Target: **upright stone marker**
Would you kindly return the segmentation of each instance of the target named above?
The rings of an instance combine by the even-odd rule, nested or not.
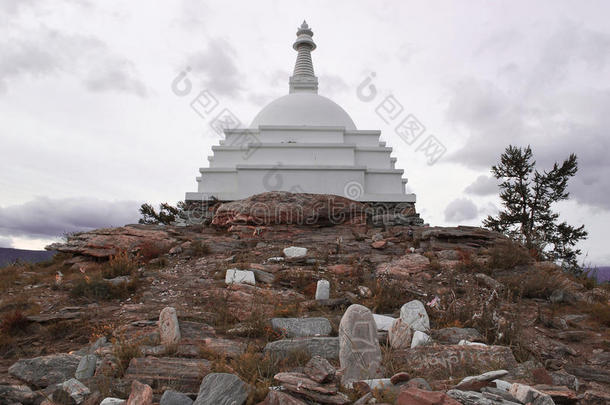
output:
[[[429,319],[424,305],[421,301],[417,300],[413,300],[405,304],[401,307],[400,314],[400,318],[411,327],[414,331],[428,332],[430,328]]]
[[[181,335],[177,315],[175,308],[171,307],[165,307],[161,312],[159,318],[159,323],[160,339],[162,344],[165,345],[177,344],[180,341]]]
[[[329,281],[325,280],[318,280],[317,285],[315,297],[316,300],[325,300],[329,299],[330,295],[330,285]]]
[[[357,380],[368,379],[372,379],[378,377],[381,360],[381,351],[378,340],[377,333],[377,328],[374,319],[370,310],[362,305],[352,304],[346,311],[341,320],[339,328],[339,338],[340,350],[339,354],[340,364],[343,371],[342,382],[345,386]]]

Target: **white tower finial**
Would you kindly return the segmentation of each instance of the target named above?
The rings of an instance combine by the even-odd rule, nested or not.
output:
[[[290,78],[289,93],[300,92],[306,92],[317,93],[318,85],[318,80],[314,73],[311,56],[311,52],[317,47],[312,38],[313,33],[304,20],[297,32],[297,38],[293,47],[298,53],[293,74]]]

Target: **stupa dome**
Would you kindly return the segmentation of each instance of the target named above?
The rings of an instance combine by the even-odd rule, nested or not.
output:
[[[254,119],[249,127],[254,128],[268,125],[289,126],[322,126],[343,127],[347,130],[357,130],[353,121],[346,111],[333,101],[327,98],[314,93],[296,92],[279,98],[273,101],[263,108]]]

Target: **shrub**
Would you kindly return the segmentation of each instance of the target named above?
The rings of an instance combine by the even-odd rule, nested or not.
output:
[[[199,240],[192,242],[191,249],[190,248],[191,254],[191,256],[196,257],[202,257],[210,254],[211,250],[209,246],[204,242],[200,240]]]
[[[263,401],[267,394],[269,386],[274,385],[273,378],[275,374],[285,371],[291,371],[298,367],[302,367],[309,361],[310,356],[307,352],[301,351],[295,351],[290,353],[284,358],[258,352],[255,347],[251,346],[244,353],[232,359],[227,360],[223,357],[218,357],[212,364],[212,372],[227,372],[236,374],[244,381],[253,387],[249,394],[246,405],[253,405]]]
[[[28,326],[29,322],[25,316],[22,311],[16,310],[9,313],[5,314],[2,320],[0,327],[2,333],[10,336],[14,336],[21,333],[25,332]]]
[[[366,301],[365,305],[370,308],[374,313],[391,313],[398,309],[406,302],[405,291],[399,282],[386,279],[378,279],[368,286],[372,293],[372,297]]]
[[[510,276],[503,280],[504,284],[518,297],[548,299],[553,291],[561,287],[561,274],[557,274],[555,269],[549,268],[539,268],[533,267],[526,272]]]
[[[133,341],[129,341],[119,338],[113,344],[113,353],[117,360],[117,363],[119,367],[119,376],[117,377],[122,377],[127,369],[131,360],[131,359],[143,356],[142,355],[141,346],[139,342]]]
[[[585,308],[585,312],[589,314],[592,320],[606,327],[610,327],[610,306],[605,303],[594,303],[589,305],[589,306]]]
[[[102,277],[109,279],[121,276],[127,276],[135,274],[136,271],[139,265],[138,260],[133,258],[125,251],[121,251],[115,255],[111,257],[104,269],[102,271]]]
[[[139,254],[144,262],[148,262],[153,259],[157,258],[169,251],[169,246],[163,244],[157,243],[154,241],[148,240],[140,245],[139,250]]]
[[[493,248],[490,249],[490,259],[488,264],[491,269],[512,269],[518,266],[530,264],[533,260],[527,249],[526,249],[518,243],[511,240],[508,240],[503,243],[496,244]]]
[[[137,277],[130,280],[131,281],[113,284],[107,281],[98,279],[90,280],[83,279],[77,282],[72,288],[70,292],[70,295],[75,298],[83,297],[94,300],[100,300],[123,299],[128,297],[137,290],[138,282]]]

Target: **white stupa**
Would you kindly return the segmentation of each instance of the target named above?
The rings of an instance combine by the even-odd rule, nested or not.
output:
[[[289,81],[289,94],[272,101],[257,114],[249,128],[224,130],[225,138],[218,146],[212,146],[213,156],[208,157],[209,167],[199,169],[201,176],[197,178],[198,192],[186,192],[186,200],[203,202],[213,200],[232,201],[269,191],[283,191],[339,195],[363,202],[415,204],[415,194],[406,194],[404,171],[395,167],[396,158],[390,157],[393,149],[380,142],[380,130],[358,130],[347,112],[331,100],[318,94],[318,80],[314,73],[311,55],[316,46],[312,38],[313,34],[305,21],[297,31],[297,38],[293,46],[298,53],[293,75]]]

